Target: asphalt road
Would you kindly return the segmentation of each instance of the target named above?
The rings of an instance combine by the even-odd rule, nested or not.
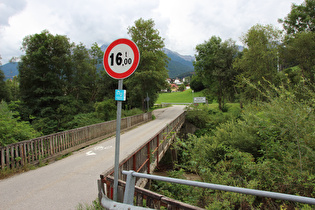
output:
[[[14,176],[0,181],[0,210],[29,209],[36,210],[51,209],[55,210],[64,209],[76,209],[80,203],[84,205],[90,205],[98,196],[97,180],[100,174],[114,166],[115,136],[99,143],[76,152],[72,155],[68,157],[43,167]],[[154,114],[157,118],[150,122],[140,126],[121,135],[120,150],[120,161],[130,154],[137,148],[152,137],[156,133],[178,116],[184,111],[184,106],[174,106],[169,108],[157,110]]]

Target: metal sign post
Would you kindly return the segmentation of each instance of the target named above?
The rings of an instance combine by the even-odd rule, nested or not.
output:
[[[114,191],[113,200],[116,201],[117,201],[118,180],[119,170],[119,161],[120,143],[120,135],[121,121],[121,117],[122,101],[117,101],[117,109],[116,128],[116,133],[115,152],[115,157],[114,176]],[[119,79],[118,82],[118,90],[122,90],[123,88],[123,79]]]
[[[116,131],[115,153],[114,178],[114,189],[113,200],[117,201],[118,188],[119,168],[120,137],[121,121],[121,117],[122,101],[126,101],[125,96],[126,92],[123,89],[123,79],[128,77],[135,71],[138,66],[140,59],[140,54],[139,50],[137,46],[133,41],[127,39],[121,38],[116,40],[109,45],[104,54],[103,62],[105,70],[109,76],[115,79],[118,79],[118,90],[115,91],[115,99],[117,102],[117,108]]]

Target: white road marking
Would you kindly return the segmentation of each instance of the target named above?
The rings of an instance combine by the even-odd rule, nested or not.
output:
[[[104,149],[104,147],[102,146],[96,146],[98,147],[94,147],[95,152],[96,151],[100,151]]]
[[[100,151],[105,150],[112,148],[112,146],[107,146],[105,147],[101,146],[97,146],[93,148],[95,152],[96,151]],[[98,155],[96,153],[92,151],[88,151],[87,153],[86,151],[86,156]]]
[[[86,156],[90,156],[95,155],[97,154],[92,151],[88,151],[87,153],[86,151]]]

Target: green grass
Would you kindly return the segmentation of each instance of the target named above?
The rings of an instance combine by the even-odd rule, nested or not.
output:
[[[202,97],[204,96],[202,92],[194,92],[193,94],[191,89],[189,89],[183,92],[162,93],[160,93],[159,97],[156,103],[156,104],[167,103],[192,103],[193,101],[193,97]]]

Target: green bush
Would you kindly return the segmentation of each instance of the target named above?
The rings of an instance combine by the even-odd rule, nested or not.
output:
[[[229,106],[231,111],[225,112],[222,111],[217,108],[212,108],[214,107],[209,105],[203,104],[199,104],[198,106],[192,105],[187,108],[186,119],[189,122],[193,124],[200,129],[196,133],[197,136],[201,136],[204,134],[209,134],[213,132],[216,128],[218,126],[223,123],[224,123],[232,119],[238,118],[240,115],[240,108],[235,104]]]
[[[315,156],[315,115],[314,111],[315,103],[315,93],[303,86],[289,87],[285,88],[281,86],[277,88],[271,85],[269,90],[265,88],[265,92],[261,92],[265,100],[253,102],[244,107],[240,115],[235,114],[231,115],[209,109],[205,106],[199,106],[195,108],[188,108],[187,119],[201,127],[207,127],[212,130],[201,136],[192,135],[186,140],[178,140],[176,146],[179,151],[179,166],[188,171],[192,171],[199,174],[205,182],[262,190],[311,197],[315,197],[315,166],[314,162]],[[302,204],[221,191],[204,190],[196,192],[192,199],[198,199],[206,202],[202,203],[209,209],[244,209],[257,208],[261,209],[300,208],[310,208],[309,206]]]
[[[102,102],[96,102],[95,105],[94,105],[97,118],[102,119],[100,120],[107,121],[112,120],[116,118],[116,110],[117,110],[115,101],[113,100],[115,99],[109,99],[105,98]]]
[[[143,113],[143,111],[141,109],[137,108],[132,108],[134,109],[126,110],[122,110],[121,117],[122,115],[122,118],[130,116],[138,115]]]
[[[93,113],[82,113],[74,116],[74,119],[67,124],[68,128],[71,129],[78,128],[86,126],[101,123],[105,121],[98,118],[97,117],[95,112],[91,112]]]
[[[180,184],[176,184],[167,182],[159,181],[152,181],[151,188],[151,190],[155,191],[167,197],[168,197],[183,201],[183,202],[188,203],[192,205],[196,205],[196,206],[200,204],[199,196],[195,196],[200,194],[199,189],[194,187]],[[172,171],[168,172],[168,176],[174,178],[185,179],[184,174],[184,170],[181,170],[177,171]]]
[[[15,143],[20,141],[27,140],[40,136],[40,133],[35,130],[29,123],[30,122],[20,121],[19,118],[19,114],[16,112],[12,112],[9,108],[6,102],[2,101],[0,104],[0,146],[5,146],[9,144]]]

